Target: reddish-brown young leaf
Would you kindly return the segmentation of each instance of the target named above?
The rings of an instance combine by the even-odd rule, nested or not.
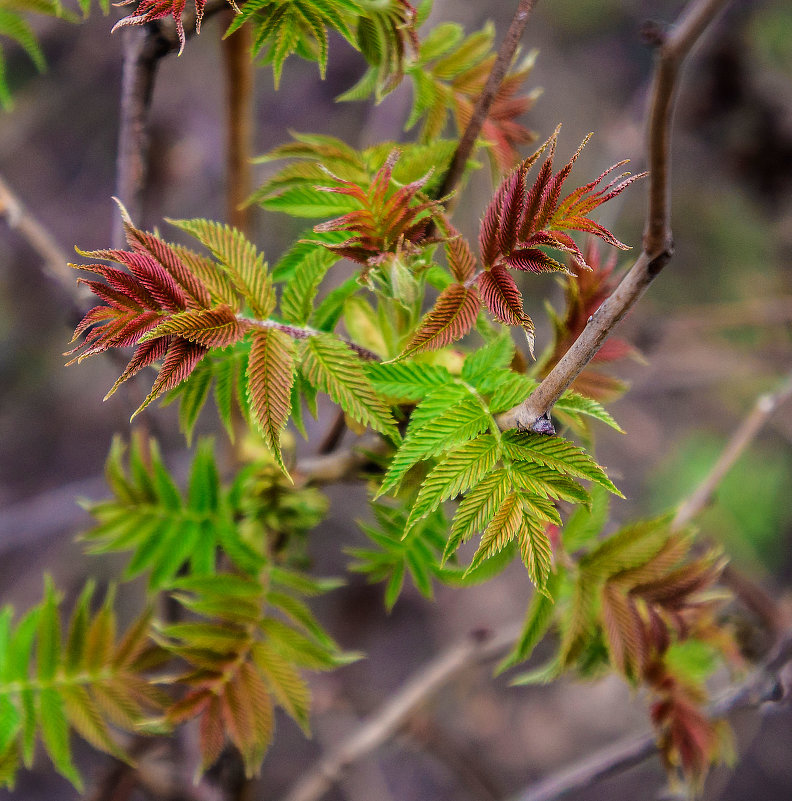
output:
[[[113,395],[120,385],[146,367],[162,359],[165,355],[172,341],[171,337],[164,337],[138,344],[131,360],[104,398],[106,400]]]
[[[204,772],[218,761],[225,747],[226,741],[226,731],[222,717],[221,700],[216,694],[210,694],[211,698],[200,717],[199,734],[199,745],[201,757],[201,767]]]
[[[459,339],[469,332],[474,324],[479,310],[480,298],[477,289],[460,284],[451,284],[439,296],[432,310],[425,315],[413,337],[399,358],[424,350],[435,350],[446,346]]]
[[[153,339],[157,337],[175,335],[208,348],[223,348],[242,339],[250,328],[250,324],[239,320],[233,310],[224,304],[210,309],[193,309],[170,316],[147,334],[145,340]]]
[[[179,55],[183,52],[185,41],[185,36],[182,18],[185,6],[185,0],[140,0],[134,14],[123,18],[114,25],[113,32],[122,27],[133,25],[142,25],[170,15],[174,19],[180,44]],[[194,0],[196,13],[196,32],[199,32],[207,0]],[[127,5],[135,0],[121,0],[117,5]],[[235,8],[234,3],[229,0],[230,4]]]
[[[563,272],[568,272],[566,266],[552,258],[542,251],[536,249],[530,248],[513,250],[510,254],[503,256],[502,263],[508,267],[514,269],[536,273]]]
[[[476,261],[469,244],[465,238],[451,226],[449,226],[448,239],[445,246],[446,255],[451,272],[460,283],[464,283],[474,277]]]
[[[205,355],[209,349],[201,345],[176,337],[170,344],[162,366],[149,394],[132,416],[135,416],[162,394],[172,389],[187,378]]]
[[[505,268],[500,265],[495,265],[490,270],[481,272],[477,278],[482,300],[493,315],[500,321],[509,325],[519,325],[526,329],[527,334],[533,332],[534,326],[530,318],[525,312],[523,306],[522,296],[513,278]]]
[[[87,252],[79,251],[81,255],[91,258],[114,261],[127,266],[132,274],[148,291],[163,310],[180,311],[187,308],[187,297],[170,273],[148,254],[143,252],[132,252],[107,249]]]
[[[265,329],[255,333],[253,337],[247,372],[249,397],[254,419],[260,428],[267,444],[281,466],[285,469],[281,455],[280,438],[289,416],[291,407],[291,391],[294,378],[294,343],[288,335],[275,329]]]
[[[421,178],[397,189],[388,197],[392,182],[392,172],[399,155],[399,150],[393,150],[367,187],[328,173],[340,186],[315,186],[317,190],[345,194],[355,198],[360,203],[361,208],[315,226],[314,232],[347,231],[355,235],[340,244],[323,244],[332,251],[369,267],[382,262],[388,254],[395,253],[407,247],[428,244],[426,237],[429,222],[441,212],[437,201],[417,197],[432,171]]]
[[[211,298],[208,290],[199,277],[192,272],[182,260],[173,248],[154,234],[136,229],[128,223],[125,228],[128,243],[135,251],[145,253],[152,257],[161,267],[167,271],[185,294],[187,306],[191,308],[209,308],[211,304]]]

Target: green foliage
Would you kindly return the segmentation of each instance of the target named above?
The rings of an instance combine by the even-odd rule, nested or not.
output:
[[[311,693],[299,670],[329,670],[359,658],[356,654],[342,652],[317,621],[306,604],[293,593],[296,586],[301,594],[317,594],[332,585],[273,567],[261,579],[221,573],[211,576],[192,576],[176,580],[171,586],[174,598],[195,617],[188,622],[163,624],[157,628],[164,648],[187,664],[185,671],[169,680],[190,689],[166,711],[166,720],[174,725],[198,719],[203,771],[215,763],[229,740],[241,753],[248,777],[257,773],[273,735],[275,705],[279,706],[307,732]]]
[[[150,588],[163,588],[185,569],[192,576],[214,575],[221,551],[239,571],[250,576],[258,575],[266,564],[272,549],[301,536],[321,519],[325,506],[312,490],[286,490],[270,458],[262,454],[239,473],[227,488],[221,484],[210,440],[198,442],[186,492],[181,492],[165,466],[154,441],[144,449],[134,440],[125,467],[123,442],[116,437],[107,461],[106,478],[115,498],[85,506],[97,520],[97,525],[82,535],[90,553],[132,551],[122,578],[129,579],[147,572]]]
[[[560,525],[560,519],[552,501],[561,499],[586,504],[590,495],[575,479],[585,478],[612,492],[619,493],[595,461],[576,446],[564,440],[532,434],[499,431],[495,415],[519,402],[530,392],[531,384],[504,366],[512,360],[513,346],[509,338],[501,337],[471,357],[458,378],[439,366],[427,371],[408,362],[370,365],[369,371],[375,388],[398,399],[422,398],[411,415],[404,440],[392,460],[378,494],[396,491],[417,465],[436,460],[436,464],[422,480],[405,525],[404,535],[408,537],[418,522],[438,509],[443,502],[467,492],[454,518],[443,556],[447,559],[464,541],[479,533],[483,536],[469,568],[474,569],[515,540],[536,588],[545,591],[551,564],[551,547],[546,531],[547,524]],[[599,405],[594,402],[584,413],[599,413]],[[522,389],[517,395],[512,388],[516,382]]]
[[[12,786],[20,764],[31,767],[37,738],[41,740],[56,769],[80,789],[84,785],[72,758],[70,734],[73,730],[98,749],[123,760],[128,760],[114,729],[119,728],[129,732],[138,732],[163,705],[163,695],[140,675],[156,658],[157,647],[149,640],[150,613],[146,612],[129,626],[125,634],[118,638],[112,591],[108,592],[103,603],[96,609],[92,608],[94,585],[88,583],[79,597],[68,623],[62,629],[59,613],[59,596],[48,578],[43,601],[13,624],[13,609],[6,607],[0,613],[0,785]]]
[[[262,63],[272,64],[276,90],[279,84],[284,62],[292,53],[318,63],[321,76],[325,76],[328,53],[328,32],[334,31],[363,53],[378,75],[375,81],[383,93],[399,81],[408,49],[413,46],[414,35],[413,26],[414,8],[405,0],[303,0],[248,0],[234,19],[226,35],[231,34],[248,22],[253,28],[253,54],[262,56]]]
[[[0,37],[10,40],[23,49],[38,70],[42,73],[46,67],[45,58],[34,29],[31,24],[31,15],[39,15],[58,18],[72,22],[78,21],[79,17],[63,6],[60,0],[6,0],[0,6]],[[11,110],[13,104],[7,71],[5,52],[0,48],[0,105],[6,110]],[[90,11],[91,0],[79,0],[79,6],[83,17],[87,17]],[[106,15],[109,10],[109,0],[100,0],[101,11]]]

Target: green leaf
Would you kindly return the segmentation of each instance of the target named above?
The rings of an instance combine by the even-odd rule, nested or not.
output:
[[[437,465],[426,478],[417,497],[407,522],[406,533],[421,519],[436,509],[444,501],[454,497],[478,483],[496,464],[500,456],[500,442],[491,435],[482,435],[448,454],[441,464]]]
[[[338,260],[336,255],[331,251],[323,247],[310,251],[306,257],[296,265],[293,274],[286,284],[281,299],[281,313],[283,318],[287,323],[299,326],[305,325],[311,317],[313,306],[319,285],[329,268]]]
[[[620,497],[624,497],[608,478],[601,467],[583,450],[560,437],[549,437],[544,435],[524,432],[508,431],[503,436],[504,455],[512,459],[522,461],[530,461],[550,467],[562,473],[590,480],[602,486]]]
[[[573,392],[567,391],[555,404],[554,409],[564,412],[571,412],[575,414],[583,414],[598,420],[608,425],[621,433],[625,433],[619,425],[600,403],[595,400]]]
[[[511,483],[507,471],[500,468],[485,476],[480,483],[468,493],[460,504],[453,520],[450,535],[443,556],[444,562],[464,541],[477,534],[482,533],[510,491]]]
[[[431,393],[414,413],[407,430],[404,441],[393,458],[377,495],[381,495],[397,487],[411,467],[420,461],[437,455],[446,450],[469,440],[488,429],[492,420],[478,400],[465,391],[452,396],[445,388]]]
[[[462,379],[478,386],[478,381],[497,371],[503,370],[508,367],[514,357],[515,347],[508,330],[499,335],[491,342],[467,356],[463,365],[461,375]]]
[[[546,588],[547,593],[543,594],[538,592],[534,594],[528,607],[520,636],[515,646],[506,658],[498,665],[496,673],[500,674],[506,670],[530,658],[536,646],[543,638],[547,632],[554,618],[555,607],[552,599],[556,593],[559,580],[559,573],[550,575]]]
[[[320,334],[307,339],[301,370],[308,381],[320,391],[327,393],[348,414],[357,421],[374,429],[397,441],[400,439],[395,423],[387,406],[378,396],[371,384],[358,357],[341,341],[329,334]]]
[[[57,770],[74,784],[78,791],[82,791],[83,787],[82,779],[72,760],[69,739],[69,728],[61,697],[55,689],[43,688],[38,695],[36,710],[41,729],[43,742],[50,757]]]
[[[447,386],[454,380],[446,368],[412,361],[400,361],[402,362],[384,364],[375,362],[366,365],[367,374],[377,392],[397,401],[421,401],[432,391]]]
[[[227,225],[203,219],[167,221],[192,235],[211,251],[233,283],[237,291],[241,293],[254,315],[263,320],[268,318],[275,305],[275,297],[263,254],[259,254],[255,247],[240,231]]]

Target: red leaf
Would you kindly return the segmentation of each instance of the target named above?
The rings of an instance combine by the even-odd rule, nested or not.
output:
[[[510,253],[515,246],[519,227],[525,201],[525,172],[521,166],[509,176],[504,183],[506,190],[504,194],[500,216],[499,239],[499,252],[506,254]]]
[[[141,0],[134,14],[123,18],[114,25],[112,32],[122,27],[132,25],[141,25],[167,16],[172,15],[175,22],[180,45],[179,54],[184,50],[185,38],[182,17],[185,5],[185,0]],[[196,18],[196,31],[199,32],[205,6],[207,0],[195,0]],[[126,5],[134,0],[123,0],[116,5]]]
[[[424,350],[437,350],[459,339],[469,332],[475,322],[480,304],[479,292],[473,287],[467,287],[461,284],[452,284],[445,289],[438,298],[433,309],[426,314],[409,344],[399,358]]]
[[[500,321],[509,325],[520,325],[530,332],[535,329],[529,316],[525,314],[523,307],[522,296],[513,278],[505,268],[496,264],[491,270],[482,272],[478,277],[478,283],[483,301],[493,315]]]
[[[187,378],[210,349],[180,338],[175,338],[170,344],[164,362],[148,396],[132,416],[134,417],[154,400],[164,393],[172,389]]]
[[[139,344],[132,358],[121,375],[116,381],[110,391],[105,395],[104,400],[112,396],[120,385],[141,370],[164,357],[172,341],[171,337],[164,337]]]
[[[183,291],[187,297],[187,305],[199,308],[208,308],[211,304],[211,299],[207,288],[197,276],[193,274],[170,246],[158,237],[150,233],[141,231],[129,225],[125,226],[128,243],[135,251],[148,254],[169,273]]]
[[[503,264],[511,268],[536,273],[561,272],[568,272],[567,268],[562,264],[538,249],[519,249],[502,258]]]
[[[449,239],[446,243],[445,248],[449,266],[453,275],[460,283],[464,283],[472,278],[475,272],[476,260],[466,239],[459,234],[456,230],[449,226]]]
[[[245,324],[241,323],[232,309],[226,305],[221,305],[211,309],[192,309],[172,316],[159,324],[157,328],[149,333],[148,339],[164,336],[176,335],[192,342],[211,348],[222,348],[234,343],[241,339],[249,329],[249,323]]]

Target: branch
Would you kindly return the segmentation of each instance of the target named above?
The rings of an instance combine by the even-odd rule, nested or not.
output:
[[[535,430],[535,426],[545,428],[547,415],[555,403],[597,352],[616,326],[636,303],[673,255],[673,240],[670,224],[670,194],[669,190],[670,156],[669,151],[674,102],[681,68],[691,49],[729,0],[693,0],[659,46],[658,59],[653,81],[649,118],[648,160],[650,169],[649,204],[641,254],[613,293],[590,318],[586,327],[567,352],[526,401],[503,415],[499,422],[503,428],[516,427]]]
[[[514,58],[518,45],[537,0],[520,0],[517,10],[503,41],[484,88],[479,96],[471,117],[458,145],[437,197],[444,197],[455,189],[464,172],[465,166],[469,158],[503,80]]]
[[[625,740],[602,750],[569,767],[547,777],[521,793],[514,795],[509,801],[554,801],[573,791],[588,788],[595,783],[639,764],[654,755],[658,751],[652,734],[646,734]],[[786,693],[779,680],[779,674],[792,660],[792,631],[788,631],[761,667],[743,683],[729,692],[709,707],[707,714],[711,719],[722,719],[739,710],[757,708],[768,702],[777,702],[783,699]]]
[[[251,54],[251,25],[244,25],[231,36],[223,40],[222,45],[226,83],[226,199],[228,224],[249,234],[251,207],[244,205],[251,192],[252,186],[251,162],[252,152],[254,105],[254,72]]]
[[[148,117],[158,64],[166,55],[179,50],[179,40],[174,20],[163,19],[138,27],[123,28],[123,61],[117,170],[116,175],[116,195],[129,211],[132,219],[142,220],[142,197],[145,185],[148,154]],[[116,218],[112,239],[114,247],[123,248],[125,243],[123,221]],[[210,0],[205,7],[204,19],[227,7],[225,0]],[[193,12],[182,17],[188,37],[195,28]]]
[[[387,740],[401,727],[414,711],[439,689],[471,665],[494,657],[511,646],[519,634],[520,625],[515,624],[495,632],[477,633],[450,647],[418,671],[376,711],[343,741],[334,751],[311,767],[285,796],[284,801],[316,801],[339,780],[348,766],[371,752]]]
[[[680,507],[672,523],[673,529],[680,529],[684,527],[702,512],[710,503],[721,481],[777,409],[792,396],[792,374],[790,374],[776,392],[761,395],[756,401],[754,407],[734,432],[732,436],[709,473],[694,492]]]

